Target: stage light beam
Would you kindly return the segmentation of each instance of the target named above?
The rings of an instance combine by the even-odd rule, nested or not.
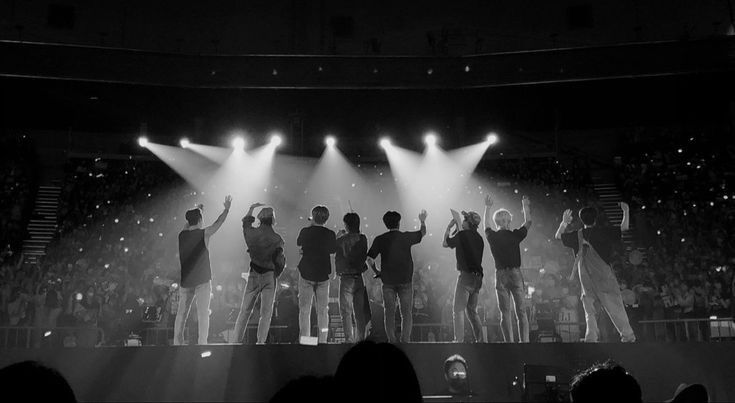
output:
[[[327,147],[334,147],[336,144],[336,138],[333,136],[327,136],[325,139],[325,143]]]
[[[140,147],[147,147],[147,146],[149,142],[147,138],[148,137],[141,136],[137,140]]]
[[[493,132],[492,132],[488,134],[486,140],[489,145],[493,145],[497,143],[499,139],[497,135]]]
[[[190,144],[190,141],[186,138],[182,138],[179,143],[181,147],[185,149],[189,148]]]
[[[428,132],[424,137],[424,141],[427,146],[432,147],[436,145],[438,140],[437,135],[432,132]]]

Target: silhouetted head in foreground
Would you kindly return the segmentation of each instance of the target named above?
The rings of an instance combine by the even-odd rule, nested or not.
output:
[[[617,403],[621,402],[632,403],[638,403],[642,402],[642,394],[641,389],[636,379],[631,375],[620,365],[610,360],[603,363],[594,365],[578,374],[573,378],[570,389],[572,402],[577,403]]]
[[[0,369],[0,391],[3,401],[12,402],[77,402],[75,395],[67,380],[56,370],[35,361],[23,361]]]
[[[422,397],[420,387],[416,373],[407,356],[398,348],[394,345],[386,343],[377,343],[370,341],[364,341],[351,348],[343,357],[337,369],[335,376],[340,396],[351,402],[366,402],[393,401],[406,403],[422,401]]]
[[[705,386],[701,384],[694,384],[690,385],[684,384],[680,384],[675,393],[675,397],[666,402],[675,403],[705,403],[709,402],[709,397],[708,392]]]
[[[270,399],[270,403],[303,402],[322,402],[329,403],[337,401],[335,391],[334,378],[330,376],[323,377],[309,376],[303,376],[290,381],[283,387]]]

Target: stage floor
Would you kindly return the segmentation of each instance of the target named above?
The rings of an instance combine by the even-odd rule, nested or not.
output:
[[[172,347],[130,347],[0,350],[0,366],[27,359],[40,360],[60,370],[67,378],[81,401],[266,401],[290,379],[306,374],[319,375],[332,374],[349,345],[323,345],[319,346],[277,345],[253,346],[209,345]],[[441,395],[445,386],[442,369],[443,361],[452,354],[461,354],[468,362],[470,379],[475,401],[520,401],[522,394],[521,384],[524,364],[565,367],[575,372],[595,362],[611,358],[621,363],[640,381],[646,402],[670,399],[679,383],[702,383],[708,387],[712,401],[735,401],[735,343],[720,343],[548,344],[459,344],[441,343],[400,345],[416,368],[424,396]],[[211,351],[210,357],[202,358],[204,351]]]

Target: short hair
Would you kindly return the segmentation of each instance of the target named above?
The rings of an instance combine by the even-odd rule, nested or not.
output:
[[[384,214],[383,219],[385,226],[389,229],[397,229],[400,224],[401,216],[399,212],[393,211],[389,211]]]
[[[631,375],[622,366],[611,360],[605,362],[596,364],[576,375],[573,379],[570,386],[570,394],[574,403],[598,402],[604,403],[621,402],[628,402],[635,403],[642,402],[642,394],[640,386],[635,378]]]
[[[493,215],[493,221],[497,224],[499,225],[502,218],[507,217],[511,220],[512,220],[512,215],[508,210],[504,209],[498,209]]]
[[[195,225],[199,223],[202,219],[202,214],[201,209],[197,208],[189,210],[185,213],[185,217],[189,225]]]
[[[358,214],[353,212],[351,212],[344,215],[343,221],[348,232],[353,233],[360,233],[360,218]]]
[[[74,391],[61,373],[55,369],[44,365],[36,361],[22,361],[0,369],[0,387],[3,392],[3,398],[9,401],[44,401],[67,402],[76,402]]]
[[[593,207],[583,207],[579,212],[579,216],[581,220],[584,225],[591,226],[595,225],[597,219],[598,211]]]
[[[312,210],[312,218],[314,222],[320,225],[326,223],[329,217],[329,211],[327,207],[322,205],[316,205]]]

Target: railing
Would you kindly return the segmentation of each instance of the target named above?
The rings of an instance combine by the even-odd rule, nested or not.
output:
[[[142,330],[142,345],[171,345],[173,340],[174,330],[172,327],[150,327]],[[271,325],[270,327],[268,339],[270,343],[279,343],[296,342],[298,333],[297,328],[294,335],[288,333],[293,333],[293,329],[285,325]],[[229,328],[220,333],[224,336],[219,340],[210,333],[210,341],[214,343],[235,343],[234,328]],[[243,344],[255,344],[257,337],[257,324],[248,324],[245,331]],[[196,326],[185,328],[185,335],[184,333],[185,344],[189,344],[189,340],[196,340]]]
[[[688,341],[731,341],[735,340],[735,323],[732,318],[720,318],[713,317],[709,318],[672,319],[658,320],[643,320],[638,322],[640,330],[637,339],[647,341],[671,341],[675,342]]]
[[[96,327],[63,327],[47,328],[25,327],[0,327],[0,345],[3,348],[19,348],[62,347],[94,347],[104,342],[105,336],[103,329]]]

